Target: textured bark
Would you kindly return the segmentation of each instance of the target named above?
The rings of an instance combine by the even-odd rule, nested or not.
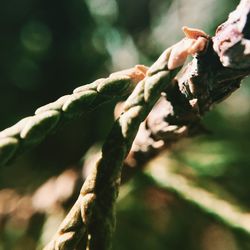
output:
[[[157,154],[162,150],[168,148],[182,137],[192,136],[203,133],[208,131],[201,125],[201,119],[205,112],[209,111],[216,103],[220,102],[226,98],[239,87],[242,79],[250,73],[250,0],[242,0],[236,10],[230,14],[228,20],[219,26],[214,37],[210,38],[209,44],[204,52],[198,54],[194,58],[182,71],[175,79],[176,83],[171,85],[162,95],[160,100],[151,112],[146,121],[142,124],[135,140],[131,151],[124,164],[131,167],[137,167],[141,166],[151,158]]]

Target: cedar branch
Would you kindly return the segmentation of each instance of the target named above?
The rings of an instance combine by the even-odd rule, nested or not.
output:
[[[166,59],[164,62],[158,60],[149,70],[150,74],[145,77],[136,87],[125,103],[124,112],[115,123],[102,149],[102,155],[100,159],[92,170],[84,183],[79,196],[73,207],[59,228],[52,240],[44,250],[53,250],[60,249],[64,250],[74,249],[82,238],[89,238],[89,249],[94,250],[103,250],[110,249],[111,239],[114,228],[114,206],[118,193],[120,181],[121,168],[124,160],[129,151],[140,124],[147,116],[158,99],[162,90],[168,86],[178,70],[169,71],[165,66],[171,52],[172,48],[165,51]]]

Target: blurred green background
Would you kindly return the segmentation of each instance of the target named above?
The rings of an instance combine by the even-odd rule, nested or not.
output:
[[[156,59],[163,50],[183,37],[181,30],[182,25],[203,29],[212,36],[216,28],[239,3],[235,0],[206,0],[202,1],[188,0],[136,0],[74,0],[70,1],[26,0],[1,0],[0,11],[0,130],[12,125],[22,118],[33,114],[38,107],[55,100],[61,96],[72,92],[74,88],[105,76],[115,71],[131,67],[138,63],[149,65]],[[229,229],[170,192],[163,191],[143,177],[138,176],[137,181],[126,184],[130,192],[126,195],[126,188],[121,191],[122,198],[118,205],[117,231],[114,238],[114,249],[175,250],[184,249],[189,250],[229,250],[250,249],[250,236],[234,230]],[[239,90],[204,117],[204,124],[212,131],[211,135],[180,142],[171,153],[166,153],[164,157],[172,158],[177,162],[184,175],[191,172],[194,179],[210,190],[212,186],[216,185],[235,200],[238,205],[250,210],[250,174],[249,137],[250,107],[249,103],[250,89],[246,79]],[[15,190],[20,196],[30,195],[50,177],[58,175],[68,168],[79,170],[81,166],[80,160],[91,146],[104,140],[112,125],[114,104],[111,103],[101,107],[88,116],[67,124],[47,139],[38,147],[26,153],[7,166],[0,169],[0,190]],[[0,250],[11,249],[35,249],[35,245],[43,244],[50,236],[40,236],[47,230],[45,226],[38,230],[39,234],[29,239],[30,245],[22,244],[28,236],[26,223],[18,225],[2,216],[0,204]],[[52,226],[52,233],[56,230],[56,226]],[[65,208],[70,207],[70,202]]]

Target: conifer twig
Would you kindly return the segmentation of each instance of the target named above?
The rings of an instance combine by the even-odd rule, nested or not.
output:
[[[53,102],[39,108],[35,111],[35,115],[24,118],[16,124],[0,132],[0,166],[8,163],[9,161],[20,153],[38,144],[49,134],[57,128],[64,122],[89,112],[108,101],[115,100],[119,101],[130,93],[134,88],[137,82],[144,78],[148,67],[141,65],[137,65],[133,68],[112,74],[107,78],[99,79],[90,84],[89,84],[76,88],[71,95],[66,95]]]
[[[71,210],[59,228],[55,236],[45,249],[47,250],[64,249],[74,249],[82,238],[89,238],[88,247],[92,250],[105,250],[110,248],[111,238],[114,228],[114,204],[118,194],[118,189],[120,182],[121,167],[125,158],[131,147],[132,143],[140,124],[146,117],[159,97],[162,90],[169,85],[177,70],[169,71],[166,67],[166,62],[161,61],[157,61],[149,70],[148,74],[136,87],[125,103],[124,112],[115,123],[102,149],[102,156],[86,180],[81,190],[79,197]],[[165,61],[167,60],[172,49],[170,48],[164,55],[166,56]]]

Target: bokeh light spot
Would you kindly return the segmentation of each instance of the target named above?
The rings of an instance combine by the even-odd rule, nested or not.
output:
[[[28,50],[32,52],[39,53],[43,53],[47,51],[50,45],[52,40],[52,36],[50,31],[48,27],[44,24],[40,22],[34,21],[27,23],[22,29],[21,34],[21,41],[23,46]]]

